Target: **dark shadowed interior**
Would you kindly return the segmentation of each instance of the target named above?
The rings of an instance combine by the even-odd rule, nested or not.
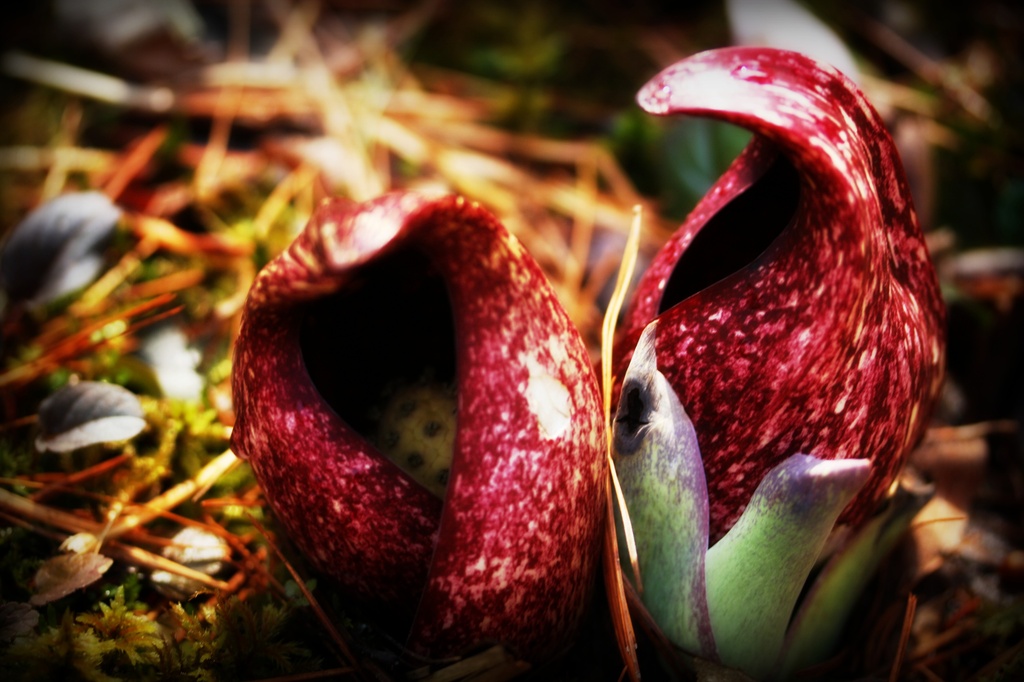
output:
[[[363,435],[369,435],[373,427],[372,413],[387,388],[397,382],[412,383],[426,376],[441,382],[453,381],[455,373],[455,345],[452,312],[445,283],[425,256],[407,248],[382,257],[356,271],[352,280],[337,293],[319,300],[309,306],[301,329],[301,345],[307,369],[319,392],[340,416]]]
[[[760,256],[790,223],[798,205],[800,193],[800,179],[796,170],[786,157],[780,154],[766,172],[750,187],[730,202],[711,218],[697,234],[675,266],[664,291],[658,313],[662,313],[696,293],[740,270]]]

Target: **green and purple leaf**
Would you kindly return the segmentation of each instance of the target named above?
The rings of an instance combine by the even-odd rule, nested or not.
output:
[[[708,550],[706,563],[708,607],[719,655],[723,662],[760,680],[775,668],[796,602],[839,515],[867,479],[871,465],[868,460],[823,460],[808,455],[794,454],[772,469],[759,485],[742,515],[726,536]]]
[[[708,498],[700,452],[693,426],[674,392],[656,366],[655,346],[657,322],[644,331],[622,383],[622,393],[613,427],[616,468],[633,527],[642,584],[642,599],[649,613],[670,640],[687,650],[709,658],[716,657],[706,596],[705,577],[705,555],[708,549]]]
[[[884,509],[857,530],[827,562],[815,579],[794,616],[787,633],[780,669],[782,679],[788,679],[802,668],[818,663],[831,655],[838,643],[851,611],[882,560],[903,536],[913,519],[930,497],[930,491],[912,491],[899,487]]]

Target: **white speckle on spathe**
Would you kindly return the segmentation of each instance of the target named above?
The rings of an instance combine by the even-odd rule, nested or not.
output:
[[[490,576],[496,589],[500,590],[505,588],[509,585],[509,581],[512,576],[509,573],[511,559],[507,557],[492,558],[490,568]]]
[[[520,361],[526,366],[529,375],[524,392],[530,410],[536,418],[542,437],[549,439],[558,438],[570,424],[572,415],[571,402],[571,395],[567,387],[552,373],[547,365],[539,359],[538,354],[525,353],[520,356]],[[559,367],[568,361],[567,353],[557,339],[552,336],[545,345],[553,360],[553,365]]]
[[[583,477],[581,472],[577,468],[573,473],[573,477],[571,482],[574,489],[577,489],[583,482]]]
[[[843,412],[846,406],[847,396],[843,394],[839,399],[835,405],[834,410],[835,414],[839,414]]]
[[[570,399],[570,393],[563,383],[549,374],[531,374],[525,394],[531,410],[535,415],[543,437],[550,439],[558,438],[569,425],[571,417]]]

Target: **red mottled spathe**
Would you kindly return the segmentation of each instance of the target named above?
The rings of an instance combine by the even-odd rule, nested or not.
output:
[[[583,342],[536,264],[488,211],[457,198],[429,199],[413,194],[393,194],[359,205],[334,200],[323,204],[295,242],[260,273],[248,298],[236,350],[233,384],[237,415],[232,447],[250,461],[270,503],[292,539],[317,569],[332,576],[356,598],[415,610],[409,642],[415,650],[434,656],[456,655],[479,642],[502,641],[527,660],[540,661],[565,646],[579,624],[594,582],[601,542],[605,461],[599,389]],[[450,479],[443,503],[413,481],[335,413],[311,380],[299,341],[308,303],[346,292],[366,265],[406,249],[426,258],[445,282],[455,327],[458,422]],[[374,320],[346,319],[346,333],[357,334]],[[389,363],[387,356],[360,358],[364,363]]]
[[[658,366],[673,385],[696,427],[709,488],[712,541],[721,537],[735,522],[766,472],[788,456],[801,451],[825,458],[871,458],[873,466],[869,482],[844,514],[848,522],[862,521],[889,487],[907,454],[922,436],[942,381],[944,362],[944,307],[895,147],[880,118],[854,84],[831,67],[822,66],[797,53],[761,48],[729,48],[698,54],[662,71],[639,92],[638,101],[649,113],[709,116],[753,130],[756,138],[704,198],[653,261],[640,282],[617,346],[616,373],[621,376],[644,326],[658,316]],[[670,280],[694,239],[712,218],[765,175],[779,153],[793,165],[800,180],[800,200],[790,223],[762,254],[739,271],[679,301],[664,299]]]

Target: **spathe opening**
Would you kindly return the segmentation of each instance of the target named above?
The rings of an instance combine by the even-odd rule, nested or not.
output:
[[[302,325],[300,342],[306,367],[315,386],[338,416],[437,496],[443,496],[455,433],[455,383],[456,355],[453,316],[445,282],[424,254],[409,248],[382,256],[354,271],[352,279],[339,291],[310,305]],[[447,450],[447,463],[437,459]]]
[[[659,315],[680,302],[736,272],[755,261],[789,225],[796,211],[800,195],[800,177],[792,164],[783,154],[778,154],[772,164],[760,178],[712,217],[701,229],[677,262],[668,281],[660,303]]]

